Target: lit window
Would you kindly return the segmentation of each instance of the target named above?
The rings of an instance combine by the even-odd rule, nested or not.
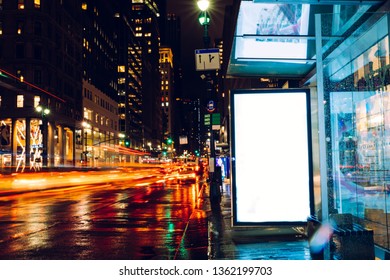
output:
[[[3,25],[1,21],[0,23],[0,35],[4,34],[3,33]]]
[[[34,96],[34,108],[36,108],[40,103],[40,96]]]
[[[87,3],[83,2],[81,5],[82,10],[87,10]]]
[[[125,78],[118,78],[118,84],[124,84],[125,82]]]
[[[20,22],[18,24],[17,30],[17,34],[20,35],[22,34],[23,28],[23,24],[24,23]]]
[[[25,8],[25,4],[24,6],[25,3],[24,2],[26,1],[22,0],[18,0],[18,9],[20,10]]]
[[[19,108],[23,108],[24,106],[24,95],[17,95],[17,107]]]
[[[41,4],[41,1],[39,0],[34,0],[34,8],[40,8]]]
[[[0,108],[2,105],[2,97],[0,95]]]
[[[124,65],[120,65],[119,67],[118,65],[118,72],[123,73],[125,72],[125,66]]]

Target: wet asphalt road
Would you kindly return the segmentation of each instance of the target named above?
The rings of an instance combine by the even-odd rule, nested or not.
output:
[[[89,259],[93,260],[126,259],[142,260],[153,259],[207,259],[207,244],[198,248],[192,248],[193,244],[191,240],[195,238],[207,240],[207,222],[198,204],[199,184],[186,184],[130,186],[123,182],[114,184],[87,186],[26,194],[0,200],[0,259],[15,260],[22,259],[33,260],[37,259],[52,260],[72,260]],[[189,226],[190,216],[194,222]]]

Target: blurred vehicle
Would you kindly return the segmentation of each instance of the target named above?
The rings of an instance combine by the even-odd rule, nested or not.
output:
[[[179,168],[179,172],[178,179],[180,184],[191,183],[195,183],[199,180],[198,179],[196,172],[196,166],[198,165],[186,164],[184,165],[183,165]]]

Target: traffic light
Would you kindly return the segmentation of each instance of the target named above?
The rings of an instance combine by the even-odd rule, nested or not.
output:
[[[167,141],[167,145],[171,145],[173,141],[172,142],[172,138],[168,138]]]
[[[130,146],[130,139],[126,138],[124,143],[125,145],[125,147],[129,148]]]
[[[195,150],[195,154],[198,158],[200,155],[200,154],[199,150]]]

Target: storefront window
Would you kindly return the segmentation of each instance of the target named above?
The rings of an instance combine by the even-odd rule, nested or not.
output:
[[[389,250],[390,176],[390,66],[388,27],[388,18],[386,14],[374,15],[351,36],[343,38],[334,51],[324,58],[324,82],[325,114],[329,116],[325,119],[327,148],[329,157],[326,162],[328,166],[329,212],[342,213],[350,213],[356,219],[374,230],[374,240],[376,244]],[[326,21],[326,15],[322,19],[325,24],[332,21]]]

